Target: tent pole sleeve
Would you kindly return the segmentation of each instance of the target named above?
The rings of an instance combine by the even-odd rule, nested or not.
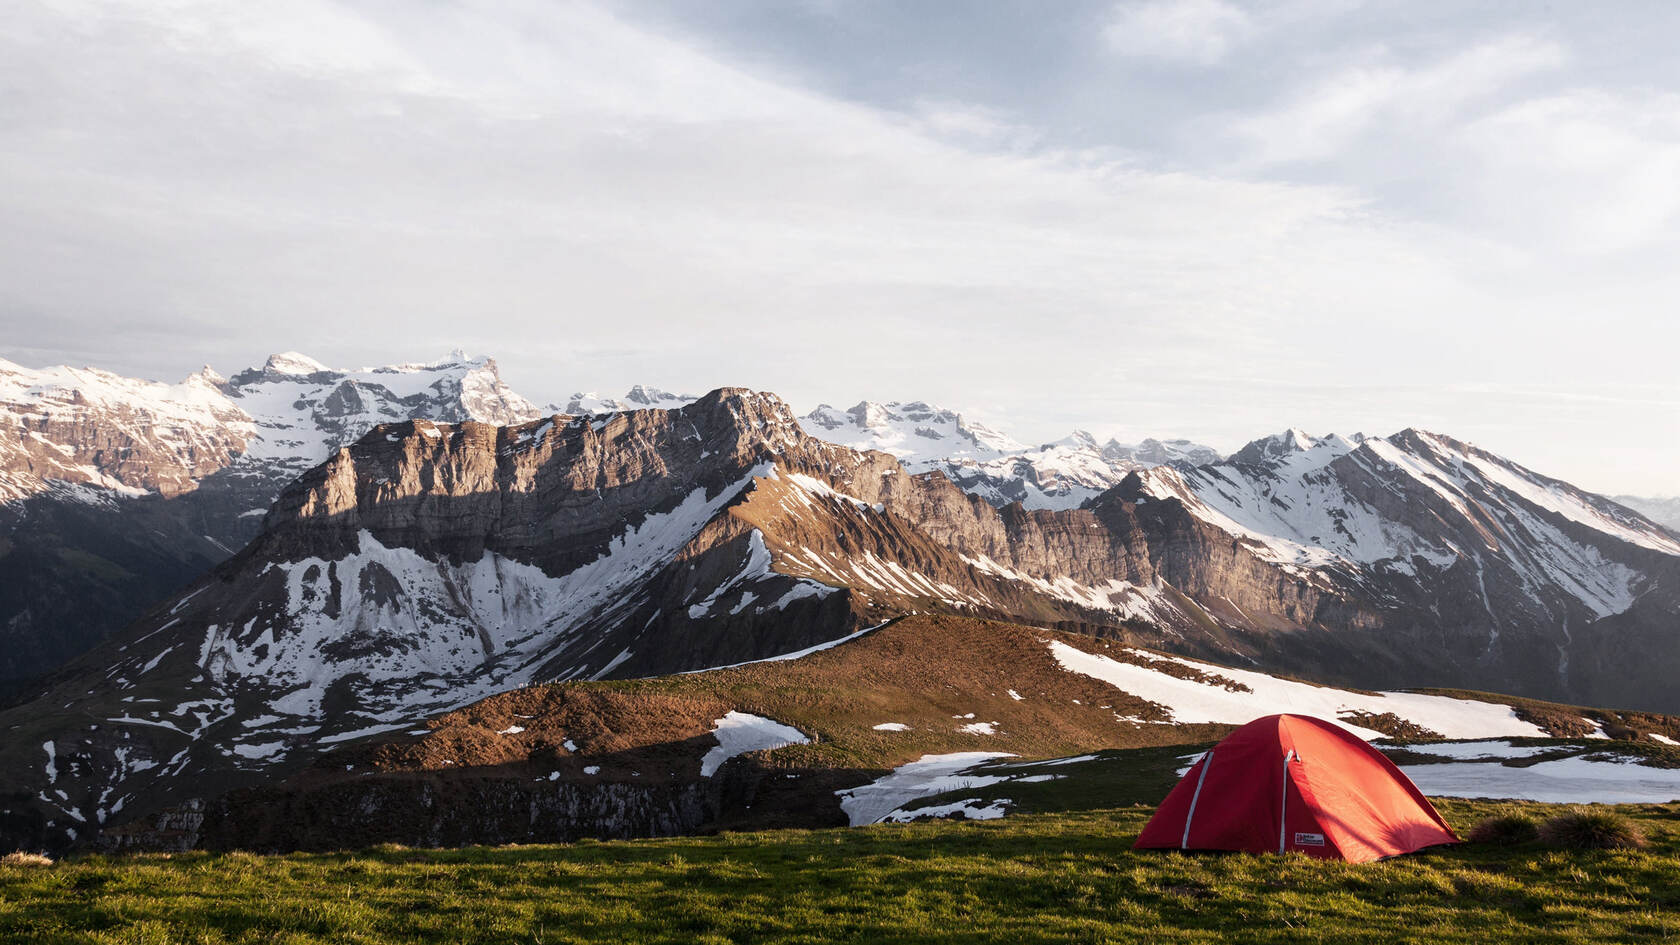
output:
[[[1287,796],[1289,780],[1289,765],[1295,755],[1292,749],[1284,758],[1282,785],[1282,800],[1280,804],[1280,817],[1279,854],[1284,853],[1286,849],[1287,833],[1286,817],[1287,805]]]
[[[1184,831],[1181,840],[1181,849],[1188,849],[1188,840],[1192,823],[1202,789],[1213,754],[1213,750],[1211,748],[1202,758],[1202,769],[1198,777],[1196,786],[1188,813],[1186,817]]]

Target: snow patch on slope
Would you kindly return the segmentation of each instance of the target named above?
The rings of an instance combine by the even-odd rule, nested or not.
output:
[[[899,766],[891,773],[869,784],[835,792],[841,799],[841,806],[852,827],[881,822],[903,805],[917,799],[957,790],[977,788],[1008,780],[1004,775],[961,775],[963,771],[985,761],[1015,755],[999,752],[959,752],[955,753],[924,755],[916,761]]]
[[[796,728],[762,717],[738,711],[730,711],[722,718],[715,720],[712,733],[719,743],[702,757],[700,773],[702,777],[710,777],[728,760],[748,752],[778,748],[793,744],[807,744],[811,740]]]
[[[1653,768],[1624,760],[1578,756],[1550,761],[1543,761],[1524,767],[1512,767],[1497,763],[1456,762],[1401,766],[1401,770],[1426,794],[1435,796],[1505,798],[1554,803],[1663,803],[1680,799],[1680,770]]]
[[[615,537],[599,558],[559,577],[491,552],[471,562],[432,561],[407,548],[388,548],[367,531],[360,532],[357,551],[334,561],[312,558],[269,565],[286,581],[286,611],[264,623],[254,620],[244,627],[210,626],[198,664],[225,691],[251,686],[287,691],[273,701],[274,709],[287,715],[317,718],[327,689],[344,676],[359,675],[376,714],[439,711],[530,681],[543,655],[568,638],[585,619],[620,600],[624,593],[662,566],[759,473],[761,469],[709,499],[704,488],[695,488],[671,511],[653,514]],[[574,676],[593,668],[576,667]]]
[[[1165,611],[1175,609],[1161,584],[1145,587],[1113,578],[1097,587],[1082,584],[1063,574],[1053,579],[1038,578],[1008,567],[983,554],[972,558],[964,556],[963,560],[982,572],[1011,581],[1029,585],[1038,593],[1093,609],[1111,612],[1124,619],[1141,619],[1155,622],[1165,620]]]
[[[1339,717],[1349,712],[1390,713],[1448,738],[1475,738],[1495,736],[1546,737],[1547,732],[1521,718],[1507,705],[1393,691],[1371,695],[1279,679],[1268,675],[1135,650],[1127,651],[1152,660],[1167,661],[1249,687],[1249,692],[1232,691],[1217,683],[1178,678],[1150,668],[1086,652],[1059,641],[1049,641],[1049,648],[1062,669],[1101,680],[1132,695],[1168,708],[1175,723],[1219,723],[1240,725],[1267,715],[1282,713],[1307,715],[1332,721],[1368,740],[1386,737],[1381,733],[1342,721]]]

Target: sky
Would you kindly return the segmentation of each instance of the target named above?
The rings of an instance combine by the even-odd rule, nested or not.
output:
[[[511,386],[538,402],[643,383],[693,393],[728,384],[775,391],[798,407],[918,398],[952,407],[1032,443],[1084,428],[1104,437],[1186,436],[1226,450],[1281,428],[1385,434],[1413,426],[1457,436],[1596,491],[1671,496],[1680,485],[1680,127],[1680,4],[1396,0],[1067,0],[1063,2],[345,0],[18,0],[0,21],[0,356],[29,366],[68,363],[173,381],[207,363],[228,374],[290,349],[342,367],[433,359],[457,347],[495,357]]]

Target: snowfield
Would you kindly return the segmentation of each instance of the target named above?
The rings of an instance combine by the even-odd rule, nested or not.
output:
[[[1003,817],[1013,802],[1008,799],[997,799],[985,805],[979,798],[970,798],[939,805],[932,805],[911,810],[895,810],[884,817],[880,822],[906,823],[921,819],[949,817],[960,813],[968,820],[989,820]]]
[[[999,752],[958,752],[924,755],[916,761],[899,766],[891,773],[869,784],[836,792],[852,826],[860,826],[884,821],[902,806],[917,799],[953,791],[981,787],[1009,780],[1004,775],[961,775],[962,771],[989,760],[1015,755]]]
[[[1166,707],[1176,723],[1221,723],[1239,725],[1270,714],[1291,713],[1332,720],[1369,741],[1384,737],[1383,733],[1343,721],[1340,716],[1348,712],[1390,713],[1448,738],[1474,738],[1494,736],[1546,737],[1546,731],[1520,719],[1508,705],[1399,692],[1371,695],[1284,680],[1257,672],[1231,669],[1191,660],[1130,650],[1138,656],[1174,663],[1247,686],[1251,692],[1233,692],[1218,684],[1181,679],[1147,667],[1090,654],[1059,641],[1049,641],[1050,650],[1063,669],[1107,682],[1120,690]]]
[[[715,721],[712,733],[719,743],[701,759],[701,777],[710,777],[726,762],[732,758],[753,751],[773,749],[793,744],[807,744],[811,740],[796,728],[762,717],[738,711],[731,711]]]
[[[1521,768],[1494,762],[1455,761],[1437,764],[1408,765],[1400,767],[1426,795],[1469,798],[1489,798],[1527,800],[1552,803],[1665,803],[1680,799],[1680,769],[1653,768],[1624,759],[1588,755],[1541,762]],[[1539,749],[1529,749],[1527,753],[1515,757],[1528,757]]]

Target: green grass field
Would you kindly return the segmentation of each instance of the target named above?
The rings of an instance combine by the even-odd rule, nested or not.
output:
[[[1622,808],[1652,841],[1645,851],[1566,852],[1534,844],[1510,848],[1465,845],[1363,866],[1270,856],[1135,853],[1129,845],[1151,812],[1148,808],[1018,815],[1003,820],[459,850],[378,849],[331,855],[188,854],[82,858],[48,867],[0,867],[0,942],[388,942],[547,943],[580,942],[1433,942],[1611,942],[1680,940],[1680,804]],[[1547,806],[1444,801],[1441,809],[1461,832],[1488,814],[1521,809],[1548,815]]]

